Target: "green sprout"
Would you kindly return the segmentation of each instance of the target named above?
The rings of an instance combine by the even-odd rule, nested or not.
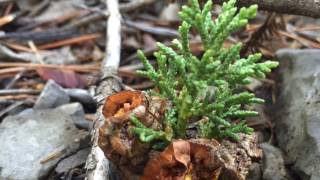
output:
[[[182,24],[179,28],[180,40],[177,39],[173,40],[174,49],[161,43],[157,43],[158,51],[154,53],[157,62],[158,68],[154,69],[141,50],[137,52],[138,56],[144,65],[145,70],[138,73],[149,78],[156,85],[158,95],[172,102],[172,108],[168,109],[163,120],[164,125],[164,129],[160,131],[154,130],[145,126],[136,118],[132,118],[132,123],[136,126],[133,131],[139,138],[143,142],[163,141],[167,142],[175,138],[188,138],[186,133],[191,124],[190,120],[196,118],[200,119],[197,123],[197,132],[199,137],[220,139],[229,137],[235,140],[239,140],[239,133],[251,134],[254,130],[248,126],[243,122],[236,124],[231,121],[235,119],[245,119],[246,117],[257,116],[257,112],[244,109],[245,105],[259,104],[264,103],[264,100],[256,97],[253,93],[245,92],[241,92],[239,87],[250,83],[250,78],[262,78],[274,68],[278,66],[278,62],[272,61],[258,62],[262,55],[258,53],[250,55],[246,58],[241,58],[239,54],[242,47],[241,43],[236,44],[227,49],[222,47],[224,42],[231,33],[247,24],[249,19],[256,17],[257,5],[253,5],[247,8],[243,7],[238,12],[235,6],[236,0],[223,3],[222,8],[222,13],[213,22],[211,13],[212,7],[212,1],[207,1],[203,8],[200,7],[198,0],[189,0],[189,6],[183,6],[179,14],[182,20]],[[199,33],[204,48],[204,52],[201,58],[194,56],[189,47],[189,31],[192,28]]]

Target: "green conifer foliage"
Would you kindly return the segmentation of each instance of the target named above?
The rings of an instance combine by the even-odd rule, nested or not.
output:
[[[182,20],[181,26],[179,27],[180,39],[173,40],[174,48],[168,47],[161,43],[156,43],[159,49],[154,55],[157,61],[158,68],[154,69],[145,56],[142,51],[138,51],[138,56],[144,64],[145,70],[138,73],[152,80],[157,88],[158,95],[172,102],[172,108],[168,109],[163,120],[164,127],[162,131],[156,131],[146,127],[140,123],[138,119],[134,118],[131,120],[136,126],[133,131],[139,136],[140,140],[145,142],[158,141],[169,142],[173,138],[187,138],[186,132],[190,125],[190,120],[198,117],[197,128],[199,137],[220,139],[229,137],[239,141],[238,133],[244,133],[249,134],[253,132],[253,129],[249,127],[243,122],[236,124],[231,121],[234,119],[245,119],[246,117],[257,116],[257,112],[244,109],[244,105],[250,105],[256,103],[264,103],[264,99],[256,98],[253,93],[245,92],[239,92],[239,86],[250,83],[250,77],[259,78],[265,78],[265,74],[270,72],[272,68],[278,67],[278,62],[271,61],[259,62],[261,55],[259,53],[251,55],[246,58],[240,58],[241,43],[234,45],[228,49],[222,47],[223,43],[230,34],[239,28],[243,27],[248,23],[248,19],[256,17],[257,5],[253,5],[247,8],[243,7],[238,12],[235,6],[236,0],[231,0],[223,4],[221,13],[218,18],[213,21],[211,13],[212,7],[212,1],[208,0],[201,10],[198,0],[189,0],[189,6],[183,6],[179,14]],[[190,50],[188,36],[190,28],[192,28],[199,33],[204,47],[204,52],[201,58],[194,56]]]

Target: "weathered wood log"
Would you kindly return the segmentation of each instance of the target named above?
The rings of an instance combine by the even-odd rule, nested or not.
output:
[[[170,103],[163,99],[156,96],[152,96],[140,91],[123,91],[112,95],[107,98],[104,105],[103,112],[105,119],[104,125],[100,127],[99,132],[98,144],[108,159],[115,164],[120,171],[120,179],[125,179],[132,180],[139,179],[143,180],[152,179],[178,179],[190,177],[193,179],[214,179],[237,180],[244,180],[247,174],[252,161],[255,161],[261,157],[261,150],[257,148],[257,137],[255,134],[249,135],[240,134],[240,142],[233,142],[229,140],[224,140],[219,142],[213,139],[201,139],[194,136],[184,140],[174,140],[163,150],[157,150],[152,147],[150,143],[142,143],[137,136],[134,135],[131,130],[135,127],[130,119],[133,116],[139,119],[139,122],[146,126],[156,130],[161,129],[163,119],[166,109],[170,108]]]
[[[263,10],[273,12],[284,14],[288,14],[297,15],[307,16],[315,18],[319,18],[320,16],[320,1],[318,0],[238,0],[237,2],[237,6],[240,7],[248,6],[253,4],[257,4],[259,6],[259,10]],[[213,0],[213,3],[216,3],[221,4],[227,0]]]

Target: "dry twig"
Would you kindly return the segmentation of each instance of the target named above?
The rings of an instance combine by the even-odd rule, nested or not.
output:
[[[107,26],[107,35],[106,50],[107,54],[102,64],[100,80],[96,88],[96,98],[98,102],[97,118],[94,122],[94,127],[92,131],[92,138],[93,144],[91,152],[88,157],[86,165],[88,172],[87,176],[89,180],[102,180],[109,179],[109,175],[111,174],[110,162],[106,158],[102,150],[98,145],[98,129],[104,124],[104,119],[102,113],[102,101],[108,96],[121,89],[120,84],[117,78],[117,73],[120,61],[121,39],[121,23],[120,21],[121,17],[119,12],[118,1],[116,0],[106,0],[107,8],[108,6],[109,16]]]

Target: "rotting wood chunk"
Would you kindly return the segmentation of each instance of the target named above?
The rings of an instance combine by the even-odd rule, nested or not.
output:
[[[142,143],[130,130],[133,126],[130,120],[130,116],[136,116],[144,125],[153,129],[158,130],[162,128],[161,118],[163,118],[166,108],[170,108],[170,104],[164,100],[158,97],[151,97],[140,91],[123,91],[110,96],[106,100],[102,111],[105,118],[104,124],[99,130],[99,139],[98,143],[108,159],[112,161],[119,169],[123,178],[128,179],[139,179],[143,180],[156,179],[163,180],[170,179],[195,180],[199,179],[234,180],[244,180],[248,172],[249,167],[252,162],[261,158],[261,150],[257,148],[257,138],[255,134],[251,135],[240,134],[241,142],[239,143],[226,140],[219,142],[215,140],[202,139],[174,140],[162,152],[154,150],[149,143]]]

